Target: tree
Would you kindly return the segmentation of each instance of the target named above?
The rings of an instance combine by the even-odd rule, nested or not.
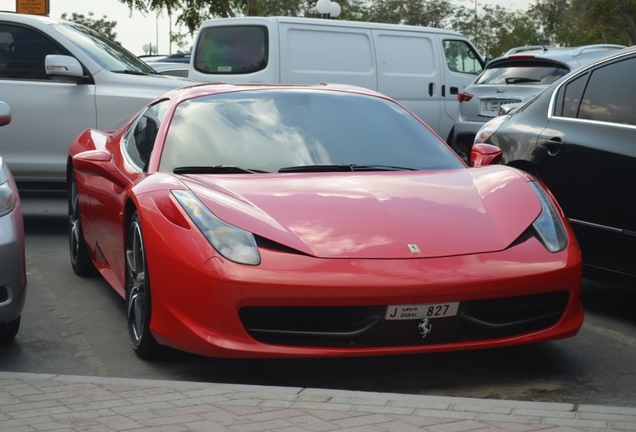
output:
[[[100,33],[112,41],[121,45],[116,39],[117,35],[114,31],[116,25],[116,21],[108,21],[106,14],[100,19],[93,19],[93,12],[89,12],[87,17],[82,14],[73,13],[69,19],[66,12],[62,14],[60,18],[84,25]]]
[[[342,10],[340,19],[383,22],[427,26],[456,30],[470,37],[484,55],[491,57],[502,55],[512,47],[530,45],[574,46],[597,43],[610,43],[632,45],[636,43],[636,0],[538,0],[525,11],[514,11],[498,6],[484,6],[478,15],[471,9],[462,6],[456,7],[453,0],[337,0]],[[143,13],[167,13],[176,17],[176,24],[184,26],[192,36],[205,19],[239,16],[271,16],[275,15],[309,17],[318,17],[314,0],[119,0],[129,6],[130,11],[137,10]]]
[[[481,14],[476,15],[474,10],[462,7],[456,9],[449,28],[464,34],[470,38],[477,47],[483,56],[491,58],[499,57],[513,47],[528,45],[534,45],[543,43],[543,37],[537,29],[537,24],[526,14],[519,11],[512,11],[500,6],[483,6]]]
[[[368,7],[368,16],[371,21],[411,25],[415,25],[442,28],[447,26],[451,15],[454,8],[448,0],[377,0]]]

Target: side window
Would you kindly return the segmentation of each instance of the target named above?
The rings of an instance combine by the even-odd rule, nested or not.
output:
[[[579,118],[590,120],[636,125],[636,87],[631,85],[636,67],[636,57],[625,60],[619,61],[597,69],[592,72],[581,103]]]
[[[556,99],[555,110],[555,115],[565,117],[576,118],[578,113],[579,108],[583,91],[589,75],[587,73],[568,82],[560,88]]]
[[[480,56],[474,48],[464,40],[443,40],[443,46],[447,64],[450,70],[456,72],[478,75],[483,71],[484,63]]]
[[[0,78],[27,79],[33,79],[40,80],[47,79],[45,71],[45,56],[51,54],[62,54],[62,51],[50,40],[43,35],[27,28],[7,25],[0,25]]]
[[[199,71],[206,73],[221,74],[239,74],[252,73],[263,69],[267,66],[268,58],[268,40],[266,27],[260,26],[223,26],[219,27],[210,27],[202,29],[196,48],[194,67]]]
[[[169,102],[165,100],[157,103],[151,106],[144,112],[139,117],[127,133],[125,141],[125,150],[133,164],[146,172],[148,164],[161,122],[164,116]]]

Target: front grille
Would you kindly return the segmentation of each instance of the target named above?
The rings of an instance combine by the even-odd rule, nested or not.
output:
[[[566,290],[550,293],[494,299],[461,302],[456,316],[430,320],[431,330],[424,338],[417,325],[423,320],[384,320],[387,306],[340,307],[245,307],[240,310],[239,315],[244,327],[253,338],[264,343],[297,346],[338,347],[364,347],[430,345],[475,340],[482,340],[515,335],[543,329],[554,325],[562,315],[569,297]]]

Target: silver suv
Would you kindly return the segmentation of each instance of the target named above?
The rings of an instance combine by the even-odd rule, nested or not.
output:
[[[490,119],[497,116],[502,105],[512,103],[521,103],[531,98],[568,73],[601,57],[626,47],[621,45],[598,44],[571,48],[560,48],[540,46],[529,46],[514,48],[501,57],[489,62],[474,82],[458,94],[459,107],[451,144],[454,150],[461,156],[469,155],[476,132]]]
[[[21,189],[64,189],[66,174],[66,162],[69,145],[78,134],[89,128],[105,130],[119,128],[149,102],[172,89],[194,83],[190,81],[162,75],[132,54],[93,30],[75,23],[39,16],[0,11],[0,98],[12,108],[12,122],[0,131],[0,154]]]

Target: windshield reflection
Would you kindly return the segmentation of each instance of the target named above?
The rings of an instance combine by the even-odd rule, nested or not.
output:
[[[345,164],[372,165],[389,165],[422,169],[463,168],[462,164],[445,144],[415,118],[396,104],[379,98],[334,92],[266,90],[260,91],[239,92],[200,97],[183,102],[177,107],[168,133],[160,167],[161,171],[172,171],[175,167],[231,165],[248,169],[275,172],[282,167],[312,165]]]
[[[118,44],[89,28],[79,24],[74,23],[54,24],[55,29],[79,47],[82,51],[88,55],[103,68],[113,72],[127,72],[149,74],[157,74],[154,70],[144,62]]]

